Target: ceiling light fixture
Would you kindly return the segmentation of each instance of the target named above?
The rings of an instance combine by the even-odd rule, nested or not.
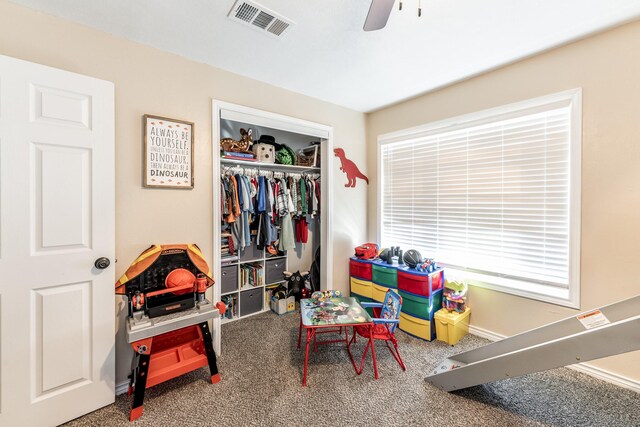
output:
[[[395,0],[372,0],[363,29],[366,31],[372,31],[381,29],[385,27],[394,4]],[[421,0],[418,0],[418,17],[422,16]],[[403,10],[403,1],[399,1],[399,10]]]

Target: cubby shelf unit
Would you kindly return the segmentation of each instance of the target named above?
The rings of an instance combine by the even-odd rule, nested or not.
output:
[[[269,288],[275,287],[286,281],[281,278],[281,272],[286,270],[287,256],[275,256],[269,255],[264,251],[257,252],[254,250],[249,254],[248,258],[242,259],[248,255],[242,252],[235,260],[228,262],[222,261],[221,270],[221,280],[219,283],[221,294],[221,298],[229,298],[234,300],[238,306],[235,309],[237,316],[232,319],[226,318],[221,319],[221,324],[223,324],[260,313],[268,310],[269,306],[267,298]],[[242,285],[240,278],[240,268],[246,264],[259,264],[264,272],[263,283],[255,286],[251,285]],[[242,299],[255,298],[255,294],[260,294],[260,298],[255,300],[249,299],[247,303]],[[256,253],[259,253],[260,257],[255,257]],[[248,313],[242,312],[246,310],[250,311]]]

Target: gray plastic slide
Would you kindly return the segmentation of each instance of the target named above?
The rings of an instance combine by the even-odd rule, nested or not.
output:
[[[490,344],[483,347],[456,355],[438,364],[426,381],[446,391],[452,391],[503,379],[556,368],[618,354],[640,350],[640,295],[589,311]]]

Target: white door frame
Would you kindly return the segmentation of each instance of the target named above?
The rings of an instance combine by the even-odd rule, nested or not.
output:
[[[222,116],[242,122],[290,132],[318,137],[322,139],[321,150],[321,227],[320,239],[321,255],[321,289],[332,289],[333,267],[333,258],[329,256],[333,241],[332,224],[333,201],[330,193],[333,186],[333,178],[331,172],[333,165],[333,127],[288,116],[241,105],[213,99],[212,104],[212,154],[213,190],[213,273],[216,284],[213,288],[213,295],[214,301],[220,301],[221,265],[221,252],[215,249],[221,242],[221,232],[220,228],[221,214],[219,206],[220,194],[220,121]],[[216,352],[220,354],[220,331],[221,319],[214,319],[214,329],[215,333],[214,344]]]

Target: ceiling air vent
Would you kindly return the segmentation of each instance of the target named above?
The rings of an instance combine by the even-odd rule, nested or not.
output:
[[[228,16],[233,20],[240,22],[262,32],[275,36],[281,36],[294,22],[252,1],[244,0],[238,0],[231,9]]]

